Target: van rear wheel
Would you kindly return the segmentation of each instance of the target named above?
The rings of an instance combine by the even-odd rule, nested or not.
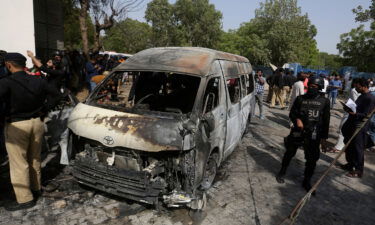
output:
[[[208,190],[212,185],[216,176],[218,166],[218,158],[219,158],[217,153],[212,153],[214,154],[211,154],[206,164],[206,165],[203,177],[201,184],[201,188],[204,190]]]

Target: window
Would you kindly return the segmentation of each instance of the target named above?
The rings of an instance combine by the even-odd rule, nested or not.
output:
[[[203,113],[206,113],[211,111],[218,106],[219,102],[219,97],[220,97],[219,93],[220,78],[218,77],[214,77],[209,80],[205,91],[204,98],[203,107],[202,109]]]
[[[252,73],[249,73],[248,78],[248,93],[252,93],[254,90],[254,77]]]
[[[246,96],[247,95],[247,91],[246,84],[247,83],[246,80],[245,75],[241,75],[241,88],[242,98]]]
[[[200,77],[172,73],[158,72],[141,72],[132,72],[130,77],[131,79],[124,79],[125,74],[127,73],[121,72],[114,73],[103,82],[98,87],[90,98],[90,104],[106,108],[109,108],[121,111],[126,111],[132,109],[131,113],[136,109],[154,111],[175,113],[182,114],[190,113],[193,108],[196,96],[201,79]],[[128,80],[128,82],[121,82],[124,80]]]
[[[240,98],[240,90],[241,92],[240,83],[240,78],[230,78],[226,80],[227,87],[231,102],[232,102],[232,104],[239,102]]]

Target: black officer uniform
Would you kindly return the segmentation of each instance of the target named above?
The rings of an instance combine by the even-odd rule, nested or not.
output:
[[[311,189],[310,181],[315,169],[318,160],[320,156],[320,143],[322,139],[327,139],[328,135],[330,118],[330,103],[328,99],[320,95],[319,92],[324,86],[324,82],[321,78],[315,77],[309,78],[309,84],[315,84],[319,86],[318,89],[310,87],[306,94],[297,97],[291,109],[289,116],[294,125],[289,136],[284,139],[284,142],[286,149],[282,162],[282,166],[280,171],[276,178],[279,183],[284,183],[284,176],[291,160],[295,155],[298,147],[303,146],[306,160],[304,176],[303,186],[307,191]],[[296,124],[296,119],[300,119],[303,123],[303,131],[299,130]]]
[[[39,193],[41,189],[41,161],[40,154],[44,130],[43,121],[43,114],[56,105],[60,99],[61,95],[58,91],[50,86],[44,79],[40,79],[34,76],[31,76],[24,72],[21,67],[25,65],[26,59],[23,55],[16,53],[8,53],[5,57],[6,62],[18,63],[19,68],[10,75],[0,80],[0,98],[5,99],[6,107],[6,126],[5,130],[6,138],[6,149],[8,154],[11,180],[15,194],[17,202],[12,202],[6,205],[5,209],[11,211],[29,208],[35,205],[35,199],[34,195]],[[46,101],[48,95],[54,96]]]

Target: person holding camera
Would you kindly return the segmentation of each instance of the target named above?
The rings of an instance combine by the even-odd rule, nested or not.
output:
[[[321,95],[319,91],[324,88],[324,82],[322,78],[318,77],[310,77],[308,84],[308,90],[306,94],[297,97],[292,106],[289,116],[293,124],[290,134],[284,140],[284,142],[286,149],[282,162],[282,166],[276,178],[279,183],[284,183],[284,178],[288,166],[291,160],[295,155],[298,148],[302,146],[304,149],[306,164],[302,186],[308,191],[312,188],[310,182],[312,177],[318,160],[320,156],[320,144],[323,150],[326,149],[326,140],[328,137],[330,118],[330,104],[329,100]]]

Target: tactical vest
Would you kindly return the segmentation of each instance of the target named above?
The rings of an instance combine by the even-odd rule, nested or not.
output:
[[[325,104],[327,103],[325,98],[323,97],[318,96],[314,98],[309,98],[308,99],[306,95],[302,97],[300,108],[301,115],[301,119],[304,125],[305,135],[313,140],[320,138],[320,136],[322,125],[323,111],[326,105]]]

